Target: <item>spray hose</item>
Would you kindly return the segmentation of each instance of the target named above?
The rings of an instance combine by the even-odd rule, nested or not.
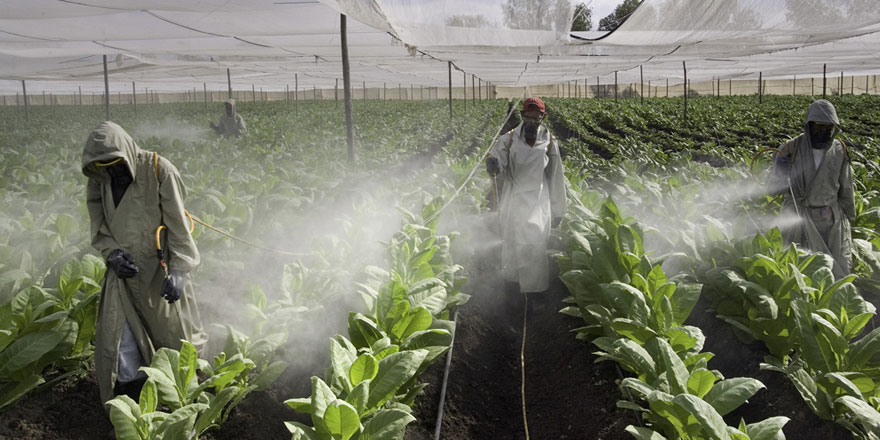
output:
[[[189,220],[190,224],[189,234],[193,232],[195,227],[195,223],[198,223],[205,227],[222,235],[252,247],[286,256],[303,257],[312,255],[312,253],[297,253],[279,250],[260,245],[240,238],[230,233],[217,228],[205,222],[194,216],[187,211],[183,211]],[[161,232],[168,228],[164,225],[159,225],[155,231],[155,242],[157,253],[157,257],[161,266],[165,272],[166,278],[168,275],[168,267],[164,256],[164,252],[161,245]]]

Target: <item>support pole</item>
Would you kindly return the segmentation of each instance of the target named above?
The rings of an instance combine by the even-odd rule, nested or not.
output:
[[[24,104],[25,116],[26,120],[29,120],[29,106],[25,80],[22,80],[23,100]]]
[[[843,95],[844,79],[844,73],[845,72],[841,71],[840,80],[838,90],[838,95],[841,96]]]
[[[414,100],[414,86],[415,85],[411,84],[410,92],[409,96],[409,100]]]
[[[208,94],[206,84],[206,82],[203,82],[203,106],[206,111],[208,108]]]
[[[471,97],[472,103],[474,102],[476,98],[475,87],[475,78],[473,74],[472,75],[472,95]]]
[[[401,83],[398,83],[398,98],[399,100],[403,100],[402,87]]]
[[[792,96],[795,96],[796,94],[796,84],[797,78],[796,80],[796,75],[797,74],[793,75],[792,86]]]
[[[363,92],[363,99],[366,100],[367,100],[367,90],[366,86],[365,81],[362,82]]]
[[[134,81],[132,81],[132,102],[134,111],[136,112],[136,104],[137,106],[136,99],[136,86]]]
[[[762,72],[759,72],[758,88],[759,98],[759,104],[763,103],[762,102],[763,91]]]
[[[424,90],[423,85],[420,85],[420,100],[424,100]]]
[[[227,68],[227,75],[228,95],[228,99],[232,99],[233,98],[233,94],[231,84],[231,77],[230,70],[231,69]]]
[[[466,76],[467,74],[463,71],[462,70],[463,78],[463,100],[465,111],[467,110],[467,104],[466,85]]]
[[[353,141],[353,132],[352,109],[350,82],[349,60],[347,42],[346,15],[340,14],[341,49],[342,53],[343,80],[344,94],[344,105],[346,128],[346,134],[348,157],[350,161],[354,161],[355,155]]]
[[[639,66],[640,72],[640,101],[644,102],[643,101],[644,95],[644,87],[643,70],[643,66],[641,65]]]
[[[81,86],[78,86],[79,102],[79,106],[82,106],[83,104],[82,97],[82,93]]]
[[[387,88],[386,83],[383,82],[383,100],[387,100]]]
[[[294,101],[297,101],[298,99],[298,73],[295,73],[295,84],[294,97]]]
[[[105,111],[106,121],[110,121],[110,107],[109,86],[108,73],[107,60],[107,56],[103,54],[103,70],[104,74],[105,96]]]
[[[252,84],[252,102],[255,102],[256,100],[255,90],[255,86],[256,85]]]
[[[827,86],[826,77],[826,71],[827,65],[823,63],[823,85],[822,89],[823,91],[822,93],[823,99],[826,99],[826,84]]]
[[[617,100],[618,96],[618,73],[616,70],[614,73],[614,95],[615,101]]]
[[[285,99],[286,103],[289,103],[290,99],[289,86],[289,84],[286,84],[285,89]],[[337,80],[337,88],[338,86],[338,78]]]
[[[688,85],[687,76],[686,63],[687,62],[683,61],[683,72],[684,80],[683,84],[684,92],[684,109],[683,118],[685,123],[687,123],[687,114],[688,92]]]
[[[669,81],[667,77],[666,82],[666,96],[668,99],[669,95]]]
[[[482,91],[482,79],[478,79],[478,84],[477,88],[478,94],[478,98],[481,102],[483,100]]]
[[[448,61],[448,102],[450,122],[453,118],[452,95],[452,65],[451,61]]]

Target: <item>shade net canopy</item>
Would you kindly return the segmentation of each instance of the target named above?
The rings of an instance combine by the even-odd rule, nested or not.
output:
[[[829,74],[861,75],[880,72],[880,2],[870,0],[645,0],[613,33],[569,32],[576,4],[569,0],[198,0],[182,2],[167,0],[6,0],[0,3],[0,80],[0,92],[11,93],[22,90],[18,79],[35,80],[59,90],[69,90],[72,83],[90,90],[103,89],[103,55],[107,55],[109,76],[116,90],[133,81],[141,86],[170,91],[225,87],[227,67],[235,89],[258,87],[274,90],[335,87],[342,76],[340,40],[340,13],[346,14],[352,85],[374,87],[405,85],[447,87],[449,60],[454,64],[453,87],[471,86],[471,78],[463,82],[462,72],[499,86],[532,86],[576,81],[604,84],[662,80],[681,83],[686,65],[688,80],[755,79],[760,71],[765,79],[820,76],[825,65]]]

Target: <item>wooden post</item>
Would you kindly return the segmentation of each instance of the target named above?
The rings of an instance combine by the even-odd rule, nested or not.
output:
[[[733,78],[729,79],[729,96],[732,96],[732,79]]]
[[[286,84],[285,89],[285,99],[286,103],[289,103],[290,99],[289,86],[289,84]],[[338,79],[336,80],[337,84],[337,88],[338,86]]]
[[[466,74],[462,69],[463,79],[463,100],[465,111],[467,110],[467,105],[466,86]]]
[[[294,101],[297,101],[298,99],[298,73],[295,73],[295,84],[294,97]]]
[[[402,87],[401,83],[398,83],[398,98],[399,100],[403,100]]]
[[[367,100],[367,90],[366,86],[365,81],[362,82],[363,92],[363,99],[366,100]]]
[[[255,94],[255,86],[256,85],[252,84],[252,102],[254,102],[256,101]]]
[[[25,116],[26,120],[29,120],[29,106],[25,80],[20,81],[22,84],[24,109],[25,111]]]
[[[136,86],[134,81],[132,81],[132,102],[134,111],[136,112]]]
[[[318,101],[317,94],[316,84],[313,84],[313,100]]]
[[[763,103],[762,102],[763,89],[762,76],[762,72],[759,72],[758,88],[759,96],[759,104]]]
[[[475,86],[475,78],[473,74],[472,75],[472,94],[471,98],[472,102],[476,99]]]
[[[795,96],[796,94],[796,84],[797,78],[796,80],[796,75],[797,74],[793,75],[792,86],[792,96]]]
[[[83,104],[82,97],[82,93],[81,86],[78,86],[79,102],[79,106],[82,106]]]
[[[352,109],[350,82],[349,60],[347,42],[346,15],[340,13],[340,23],[341,43],[343,71],[344,102],[346,129],[346,135],[348,154],[349,161],[354,161],[355,155],[353,141],[353,132]]]
[[[409,100],[414,100],[414,86],[415,85],[411,84],[410,92],[409,96]]]
[[[423,85],[420,85],[420,100],[424,100],[424,92]]]
[[[478,94],[478,98],[481,102],[483,100],[482,93],[482,78],[478,79],[478,89],[477,87]]]
[[[383,82],[383,100],[387,100],[387,88],[386,83]]]
[[[685,123],[687,123],[687,114],[688,92],[688,87],[687,76],[686,63],[687,62],[683,61],[683,72],[684,80],[683,84],[684,90],[684,111],[683,118]]]
[[[639,66],[640,70],[640,101],[644,102],[643,101],[644,95],[644,89],[643,70],[643,66],[641,65]]]
[[[448,97],[448,102],[450,122],[453,118],[452,95],[452,65],[451,61],[448,61],[448,92],[449,90]]]
[[[105,96],[105,111],[106,121],[111,121],[110,112],[109,84],[108,75],[107,60],[107,56],[103,54],[103,68],[104,74]]]
[[[618,97],[618,73],[616,70],[614,73],[614,97],[616,101]]]
[[[842,70],[841,72],[838,90],[838,95],[841,96],[843,95],[844,79],[843,80],[844,74],[844,73]]]
[[[826,76],[826,71],[827,65],[823,63],[823,88],[822,86],[823,94],[822,92],[823,99],[826,99],[826,87],[827,83]]]
[[[851,95],[854,95],[854,76],[851,76]]]
[[[227,75],[228,95],[228,99],[232,99],[233,98],[233,94],[231,84],[231,77],[230,70],[231,69],[227,68]]]

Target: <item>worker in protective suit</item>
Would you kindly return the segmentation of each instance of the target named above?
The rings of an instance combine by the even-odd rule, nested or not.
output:
[[[799,216],[799,222],[782,230],[786,242],[797,243],[812,251],[826,253],[834,258],[833,273],[837,279],[851,272],[852,242],[850,224],[855,215],[854,193],[850,161],[844,144],[836,138],[840,130],[840,123],[834,106],[827,100],[816,100],[809,106],[803,133],[783,144],[776,155],[773,167],[767,181],[768,192],[774,195],[784,194],[782,213]]]
[[[92,245],[106,260],[107,269],[99,304],[95,353],[96,374],[102,401],[106,402],[116,394],[138,395],[145,378],[139,367],[150,364],[155,351],[163,346],[179,350],[183,338],[200,348],[207,342],[207,334],[203,331],[195,297],[187,273],[199,264],[200,257],[190,232],[190,224],[184,210],[185,189],[178,171],[171,162],[155,153],[141,150],[124,130],[114,122],[104,122],[91,132],[83,150],[82,171],[87,177],[87,205],[91,222]],[[157,254],[157,228],[163,224],[167,230],[160,243],[165,252],[168,273],[161,267]]]
[[[538,292],[546,290],[549,285],[549,265],[547,246],[551,228],[557,226],[565,213],[566,201],[563,167],[558,146],[548,129],[541,125],[546,113],[542,99],[531,97],[524,101],[521,113],[523,122],[499,138],[486,162],[488,173],[500,181],[499,217],[502,242],[502,276],[506,281],[518,283],[520,292]]]
[[[225,114],[221,116],[219,126],[211,122],[211,127],[215,132],[217,134],[226,137],[237,137],[247,134],[247,128],[242,116],[236,112],[235,106],[235,102],[233,99],[229,99],[224,103],[225,109]]]

